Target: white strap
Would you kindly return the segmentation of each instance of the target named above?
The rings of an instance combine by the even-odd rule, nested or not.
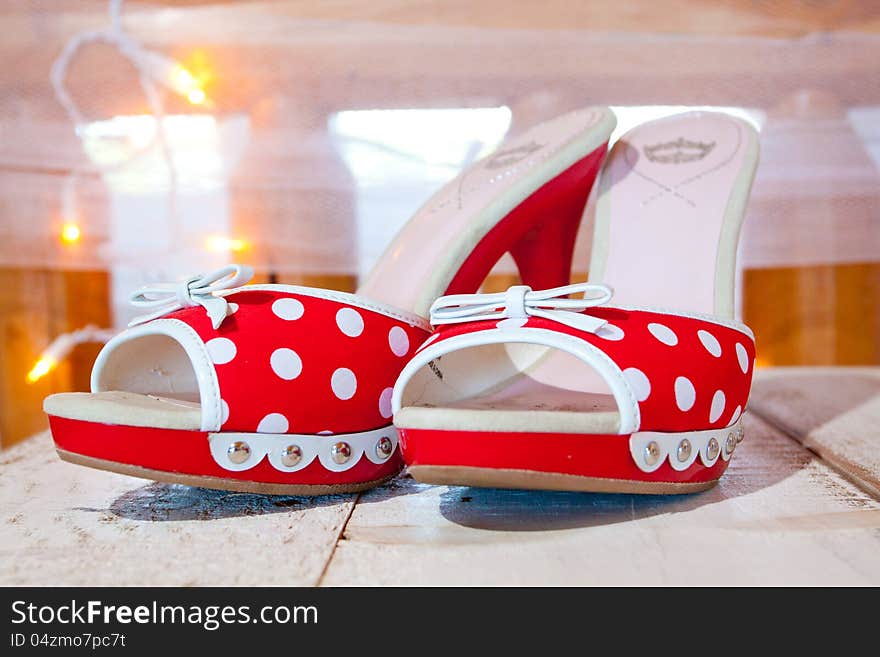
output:
[[[620,423],[617,433],[627,435],[640,429],[640,409],[636,398],[620,367],[598,346],[592,344],[581,336],[576,336],[552,328],[512,327],[463,333],[428,343],[420,349],[404,367],[395,384],[392,394],[392,410],[395,414],[405,407],[425,405],[432,406],[443,405],[445,399],[467,397],[473,391],[493,389],[502,381],[508,381],[527,365],[516,359],[505,349],[476,350],[460,358],[448,358],[449,354],[487,345],[522,343],[538,345],[569,354],[597,372],[607,385],[619,411]]]
[[[503,293],[449,295],[438,298],[430,307],[430,320],[433,325],[452,324],[493,319],[539,317],[551,320],[581,331],[596,333],[608,321],[582,312],[588,309],[603,305],[611,300],[613,293],[611,288],[603,284],[579,283],[535,292],[529,286],[513,286]],[[583,294],[582,298],[571,299],[566,297],[573,294]]]
[[[189,307],[202,306],[210,318],[214,329],[218,329],[229,313],[229,305],[224,297],[215,296],[214,292],[237,288],[249,282],[254,274],[253,269],[245,265],[231,264],[205,275],[195,275],[177,283],[160,283],[144,286],[133,293],[129,302],[133,307],[146,309],[148,312],[133,319],[128,326],[132,326],[148,322],[178,310]]]

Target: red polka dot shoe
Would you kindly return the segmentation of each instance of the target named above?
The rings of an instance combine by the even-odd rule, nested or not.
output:
[[[409,357],[432,331],[425,315],[438,294],[476,291],[495,262],[509,250],[525,280],[536,286],[568,283],[574,236],[616,120],[607,108],[592,108],[572,113],[535,127],[463,172],[425,205],[406,226],[356,294],[282,285],[241,286],[251,277],[248,268],[235,266],[173,285],[158,285],[138,291],[133,301],[151,312],[106,344],[93,367],[91,392],[50,395],[44,403],[59,456],[69,462],[161,481],[232,490],[280,494],[322,494],[363,490],[390,479],[403,467],[391,410],[392,385]]]
[[[601,176],[590,278],[612,285],[582,284],[537,292],[520,285],[498,295],[465,294],[440,297],[431,308],[431,321],[440,328],[418,350],[395,384],[392,403],[404,458],[414,478],[430,483],[532,489],[663,494],[702,491],[718,482],[743,434],[740,419],[749,395],[755,356],[753,332],[733,319],[735,259],[740,227],[757,162],[758,138],[750,124],[722,113],[690,113],[644,124],[625,135],[612,149]]]

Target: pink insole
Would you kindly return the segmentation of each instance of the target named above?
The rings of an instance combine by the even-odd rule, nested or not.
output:
[[[643,305],[687,311],[714,313],[716,306],[715,273],[720,249],[736,250],[735,236],[732,244],[721,240],[726,209],[747,152],[751,129],[739,119],[723,114],[694,112],[646,123],[629,132],[613,148],[602,174],[601,192],[610,227],[604,271],[600,273],[601,281],[615,288],[614,305]],[[733,290],[719,290],[721,294],[733,294]]]

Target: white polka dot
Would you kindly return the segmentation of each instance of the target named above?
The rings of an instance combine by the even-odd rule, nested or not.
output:
[[[646,400],[650,394],[651,390],[651,385],[646,375],[640,370],[631,366],[621,372],[629,384],[632,391],[636,397],[637,401],[642,402]]]
[[[678,344],[678,337],[672,330],[663,324],[655,323],[650,323],[647,328],[654,337],[662,343],[668,346],[674,346]]]
[[[712,399],[709,417],[709,423],[715,423],[720,418],[724,410],[726,403],[726,398],[724,392],[718,389],[714,394]]]
[[[289,321],[296,320],[303,316],[304,312],[304,306],[299,300],[287,297],[285,298],[280,298],[274,301],[271,307],[272,311],[278,318]]]
[[[606,340],[613,341],[618,341],[623,339],[625,335],[622,329],[612,324],[604,324],[596,333],[597,336]]]
[[[738,361],[739,365],[741,369],[744,374],[748,372],[749,365],[747,352],[744,346],[740,343],[736,343],[735,348]]]
[[[528,318],[507,318],[496,323],[496,328],[503,330],[517,329],[523,327],[528,322]]]
[[[206,345],[210,358],[215,364],[220,365],[227,363],[234,359],[237,352],[236,346],[229,338],[214,338],[208,341]]]
[[[397,356],[400,357],[405,356],[409,350],[410,346],[409,339],[404,329],[398,326],[396,326],[391,328],[388,335],[388,340],[391,351]]]
[[[727,426],[731,426],[731,425],[735,424],[740,417],[742,411],[741,406],[737,406]]]
[[[299,355],[291,349],[287,348],[279,348],[272,352],[270,359],[270,364],[272,369],[276,375],[285,380],[292,380],[298,377],[302,371],[302,361]]]
[[[283,414],[277,413],[270,413],[262,418],[257,427],[257,432],[264,433],[286,433],[289,427],[289,423],[287,419]]]
[[[328,430],[318,431],[318,435],[333,435],[333,431]]]
[[[720,357],[722,350],[719,341],[710,332],[703,330],[699,330],[697,334],[699,339],[707,351],[714,357]]]
[[[220,401],[221,409],[221,425],[225,424],[229,417],[229,406],[225,400],[221,399]]]
[[[353,397],[356,391],[357,385],[357,381],[355,375],[350,369],[344,368],[339,368],[332,373],[331,380],[331,387],[336,397],[342,400],[347,400]]]
[[[381,416],[386,419],[392,417],[392,398],[393,388],[389,387],[389,388],[384,389],[380,395],[379,402],[379,411]]]
[[[691,381],[687,377],[679,376],[674,383],[674,388],[677,406],[683,411],[689,411],[694,405],[696,397],[696,391]]]
[[[352,337],[356,337],[360,336],[364,328],[364,321],[360,313],[353,309],[345,307],[336,312],[336,323],[341,332],[347,336]]]

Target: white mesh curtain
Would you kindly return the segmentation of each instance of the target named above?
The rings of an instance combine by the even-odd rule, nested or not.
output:
[[[164,151],[135,67],[109,43],[85,45],[70,62],[67,88],[85,118],[75,127],[50,85],[50,69],[67,42],[83,32],[111,25],[105,0],[6,1],[0,8],[3,61],[0,98],[0,267],[109,269],[119,290],[147,278],[238,257],[280,276],[308,274],[361,275],[406,218],[433,189],[510,132],[580,105],[607,104],[619,108],[622,121],[648,117],[678,106],[719,106],[746,113],[761,126],[763,153],[740,255],[746,279],[742,310],[772,340],[774,327],[841,310],[839,267],[855,266],[868,272],[854,277],[861,315],[874,313],[858,328],[837,321],[833,329],[846,340],[847,331],[869,333],[858,362],[877,361],[880,234],[880,39],[871,28],[880,22],[870,3],[843,3],[839,9],[805,8],[798,3],[771,3],[774,14],[755,2],[584,3],[437,2],[399,3],[206,2],[188,1],[124,3],[122,24],[129,37],[194,75],[205,96],[194,98],[162,85]],[[781,292],[768,289],[785,279],[761,272],[819,271],[820,287],[797,275]],[[75,221],[82,233],[74,250],[58,236],[67,221]],[[586,272],[590,224],[584,226],[575,269]],[[835,362],[834,354],[811,358],[805,351],[802,362]],[[763,316],[775,308],[783,314],[778,322]]]

